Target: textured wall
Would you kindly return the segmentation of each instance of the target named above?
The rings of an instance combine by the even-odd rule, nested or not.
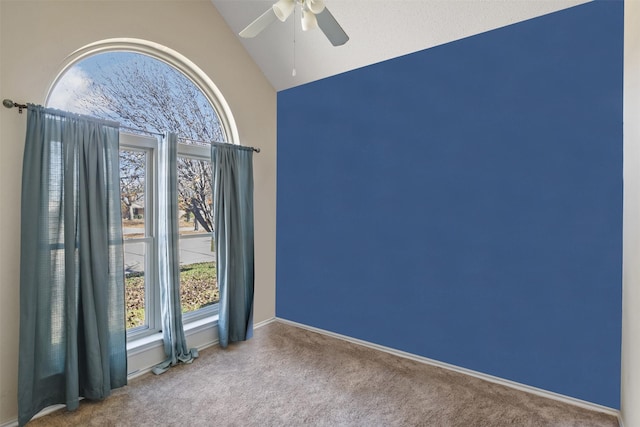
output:
[[[615,408],[619,408],[622,244],[622,118],[623,2],[594,2],[278,93],[277,316]]]
[[[2,97],[11,98],[18,102],[44,103],[50,86],[62,68],[68,55],[87,44],[116,37],[130,37],[148,40],[168,47],[187,57],[208,75],[222,93],[233,113],[242,144],[262,147],[261,153],[255,156],[254,166],[255,182],[256,288],[255,321],[262,321],[273,317],[275,304],[275,253],[276,129],[276,93],[227,26],[209,0],[123,1],[21,1],[1,0],[0,5],[0,83]],[[26,117],[1,107],[0,117],[0,293],[0,425],[17,417],[17,382],[19,306],[20,184]]]

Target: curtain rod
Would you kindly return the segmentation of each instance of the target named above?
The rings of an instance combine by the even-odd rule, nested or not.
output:
[[[3,105],[7,108],[19,107],[18,108],[19,115],[20,114],[22,114],[22,110],[27,108],[27,105],[25,104],[20,104],[16,103],[11,100],[7,99],[4,99],[3,101]]]
[[[11,108],[18,107],[18,113],[22,114],[23,110],[29,107],[25,104],[20,104],[13,101],[9,99],[3,99],[3,105],[7,108]],[[131,127],[120,125],[121,129],[129,130],[138,132],[142,132],[159,136],[164,136],[165,134],[138,128]],[[197,143],[205,144],[216,143],[229,143],[224,141],[205,141],[195,140],[190,138],[178,136],[178,139],[185,140]],[[260,148],[254,147],[247,147],[257,153],[260,153]]]

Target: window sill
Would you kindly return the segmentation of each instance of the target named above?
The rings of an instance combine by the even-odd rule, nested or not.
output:
[[[185,335],[188,336],[199,332],[212,327],[217,327],[218,321],[218,314],[210,316],[187,323],[184,327],[185,331]]]
[[[149,370],[158,363],[161,363],[164,352],[161,350],[163,346],[163,337],[162,332],[135,339],[127,342],[127,354],[129,361],[129,367],[135,369],[128,374],[130,378],[141,374]],[[187,323],[184,327],[188,346],[201,349],[217,342],[217,332],[218,314],[210,316]]]
[[[145,351],[162,343],[162,332],[154,334],[132,340],[127,342],[127,355],[131,356]]]

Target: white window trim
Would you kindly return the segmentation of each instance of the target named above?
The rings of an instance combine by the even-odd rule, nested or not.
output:
[[[125,244],[128,240],[132,243],[150,241],[151,247],[146,247],[145,254],[145,269],[144,273],[145,283],[145,325],[127,330],[127,341],[143,340],[147,337],[158,334],[161,329],[161,320],[159,307],[160,299],[156,264],[158,247],[157,246],[156,201],[157,193],[158,139],[153,137],[120,132],[120,149],[146,152],[145,175],[145,238],[125,239]],[[147,215],[150,211],[153,215]]]
[[[154,202],[157,197],[157,151],[159,142],[159,138],[120,132],[120,149],[142,150],[147,153],[147,170],[145,194],[146,211],[154,214],[145,216],[145,234],[154,240],[154,247],[152,251],[148,251],[145,266],[145,311],[147,315],[147,325],[127,331],[128,378],[132,378],[147,372],[154,366],[165,359],[163,337],[159,307],[159,289],[157,285],[157,275],[155,261],[152,254],[157,253],[157,229],[155,221],[157,207]],[[200,349],[215,344],[218,340],[217,328],[218,322],[218,303],[183,315],[184,332],[188,347]],[[177,149],[178,156],[187,157],[199,160],[210,161],[210,148],[206,146],[196,146],[179,143]],[[191,236],[182,236],[179,238],[191,238]]]
[[[236,123],[231,110],[222,93],[208,76],[197,65],[180,53],[172,49],[157,43],[141,39],[131,38],[112,38],[89,44],[77,50],[68,56],[49,89],[46,101],[47,106],[53,89],[68,69],[83,59],[100,53],[113,52],[133,52],[143,54],[162,61],[182,72],[187,77],[200,89],[216,111],[226,138],[227,143],[238,144],[240,140]]]
[[[177,156],[181,157],[210,162],[211,160],[211,149],[209,146],[193,145],[178,143],[177,148]],[[211,317],[217,318],[219,307],[218,303],[216,303],[211,305],[189,313],[183,314],[183,322],[186,328],[187,324]],[[201,233],[202,234],[186,235],[179,236],[179,239],[201,238],[207,234]]]
[[[156,219],[158,207],[155,202],[157,195],[157,152],[159,139],[155,137],[120,132],[120,149],[139,151],[147,152],[145,187],[145,211],[154,213],[150,215],[145,215],[145,238],[130,239],[132,243],[152,240],[152,249],[145,252],[145,311],[146,325],[127,330],[128,351],[141,351],[156,344],[157,340],[162,341],[159,293],[156,261],[157,247],[157,234]],[[219,308],[218,302],[209,306],[182,315],[185,332],[217,321]],[[178,143],[176,156],[205,161],[210,161],[210,147]],[[203,234],[179,236],[179,239],[201,238],[207,235]]]
[[[202,92],[214,108],[217,114],[227,143],[239,144],[240,139],[238,129],[232,112],[222,93],[204,71],[193,62],[178,52],[160,44],[146,40],[134,38],[112,38],[95,42],[84,46],[67,56],[50,86],[46,96],[45,105],[49,105],[49,99],[55,87],[64,74],[79,61],[96,54],[110,52],[133,52],[143,54],[162,61],[179,70],[193,82]],[[140,373],[165,359],[158,357],[157,350],[162,347],[162,334],[156,331],[127,337],[127,347],[130,371],[130,377],[136,372]],[[195,319],[188,319],[193,321],[185,325],[185,332],[188,341],[194,341],[190,346],[201,348],[211,344],[217,341],[217,323],[218,317],[217,312],[207,313],[207,317]],[[142,362],[137,361],[135,357],[141,357]]]
[[[165,360],[163,338],[162,333],[155,333],[155,334],[127,342],[128,374],[129,379],[133,378],[148,372],[156,365]],[[218,315],[214,315],[185,325],[184,328],[188,348],[195,348],[199,350],[218,343]]]

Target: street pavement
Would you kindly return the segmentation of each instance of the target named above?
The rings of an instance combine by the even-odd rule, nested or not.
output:
[[[181,238],[179,242],[180,265],[187,265],[195,263],[215,261],[215,252],[211,252],[211,235],[208,233],[198,237],[189,237]],[[125,243],[125,253],[124,257],[125,267],[125,272],[128,273],[140,272],[144,271],[145,242]]]

